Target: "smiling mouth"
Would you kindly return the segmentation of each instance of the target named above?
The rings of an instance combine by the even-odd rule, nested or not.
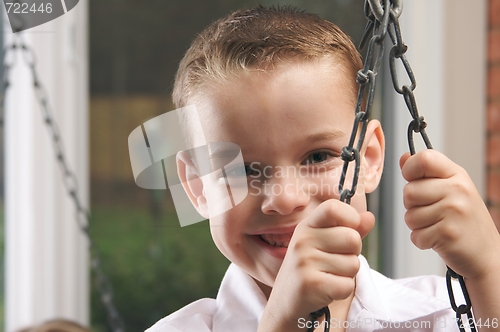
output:
[[[288,233],[286,234],[261,234],[260,233],[259,238],[268,244],[275,247],[281,247],[288,248],[293,233]]]

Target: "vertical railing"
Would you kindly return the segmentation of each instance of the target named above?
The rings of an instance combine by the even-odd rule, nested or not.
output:
[[[15,51],[16,61],[9,74],[10,86],[7,91],[5,103],[5,146],[6,276],[5,331],[12,332],[22,327],[57,317],[71,319],[88,325],[89,307],[89,279],[88,246],[75,221],[75,208],[64,187],[51,140],[38,103],[33,85],[33,77],[20,49]],[[24,42],[34,50],[39,78],[43,82],[51,102],[52,113],[57,120],[69,162],[76,174],[83,203],[88,207],[88,62],[87,21],[88,1],[81,1],[76,8],[56,20],[22,32]],[[5,44],[9,44],[14,36],[8,25],[3,25]]]

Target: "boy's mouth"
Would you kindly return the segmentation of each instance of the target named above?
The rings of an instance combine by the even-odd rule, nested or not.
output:
[[[267,243],[268,244],[275,247],[281,247],[288,248],[293,233],[288,233],[284,234],[261,234],[259,235],[260,239]]]

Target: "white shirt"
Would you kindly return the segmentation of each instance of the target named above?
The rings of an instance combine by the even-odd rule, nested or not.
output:
[[[392,280],[371,269],[363,256],[359,256],[361,266],[356,278],[356,289],[346,322],[330,321],[332,328],[341,323],[348,331],[365,332],[377,330],[386,331],[427,331],[438,332],[458,331],[454,313],[449,302],[445,279],[443,277],[429,276]],[[205,332],[256,332],[267,301],[265,296],[253,279],[236,265],[231,263],[224,277],[216,299],[203,298],[192,303],[164,318],[150,328],[145,332],[178,332],[182,331]],[[297,322],[303,328],[307,322],[303,320]],[[463,303],[463,298],[457,297],[457,303]]]

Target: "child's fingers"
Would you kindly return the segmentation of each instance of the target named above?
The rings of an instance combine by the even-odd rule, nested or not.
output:
[[[319,289],[320,287],[320,294],[328,297],[326,303],[329,303],[347,298],[354,292],[355,288],[355,282],[354,278],[350,277],[346,277],[340,276],[334,274],[326,273],[320,273],[321,278],[316,278],[316,280],[312,280],[312,283],[316,284]]]
[[[412,157],[411,156],[410,152],[407,152],[403,154],[400,158],[399,165],[400,165],[400,169],[402,169],[404,165],[408,159],[408,158]]]
[[[358,255],[361,253],[362,243],[360,234],[355,230],[349,227],[337,226],[339,227],[325,228],[313,228],[309,233],[309,237],[304,237],[301,241],[306,245],[306,241],[313,245],[317,249],[325,253],[338,254],[349,254]],[[298,241],[297,244],[300,245]]]
[[[330,199],[322,203],[317,207],[309,218],[307,218],[307,223],[310,227],[317,228],[325,228],[339,226],[345,226],[353,229],[357,229],[360,223],[360,215],[355,209],[355,208],[343,202],[334,199]]]
[[[360,222],[358,228],[356,229],[360,235],[361,238],[363,238],[373,229],[375,222],[375,218],[374,216],[371,212],[368,211],[360,213]]]
[[[423,206],[435,203],[444,198],[449,193],[448,184],[446,179],[427,178],[425,179],[421,179],[415,180],[406,184],[403,190],[403,202],[406,209],[410,209],[417,206]]]
[[[405,222],[411,230],[421,229],[432,225],[442,220],[445,216],[445,212],[443,208],[438,205],[434,204],[425,206],[417,207],[408,210],[405,214]]]
[[[358,272],[360,267],[360,263],[359,258],[355,255],[339,255],[341,254],[332,255],[327,253],[321,252],[317,254],[317,259],[314,263],[316,269],[322,272],[345,277],[355,277]]]
[[[414,245],[420,249],[424,250],[427,249],[431,249],[435,246],[438,241],[440,237],[439,232],[437,232],[434,225],[428,227],[417,229],[412,231],[411,236],[411,240]]]
[[[422,178],[448,178],[454,175],[458,170],[458,166],[445,156],[437,151],[429,149],[427,150],[421,151],[407,159],[404,163],[402,169],[402,175],[407,181],[411,181]]]

